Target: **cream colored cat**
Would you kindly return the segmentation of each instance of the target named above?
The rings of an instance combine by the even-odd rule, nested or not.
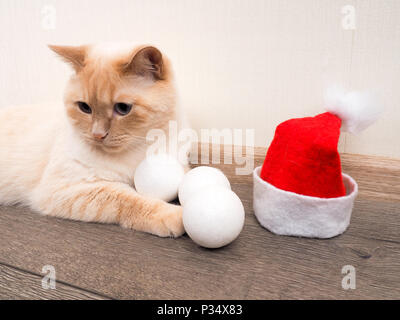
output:
[[[168,59],[155,47],[143,46],[134,48],[105,45],[88,45],[79,47],[49,46],[74,68],[75,72],[69,81],[65,93],[64,106],[52,104],[4,108],[0,110],[0,203],[5,205],[18,204],[26,205],[43,214],[76,220],[113,223],[162,236],[181,236],[184,232],[181,207],[137,194],[132,187],[135,168],[145,155],[147,145],[143,142],[147,132],[153,128],[166,129],[169,120],[180,120],[180,113],[177,107],[172,71]]]

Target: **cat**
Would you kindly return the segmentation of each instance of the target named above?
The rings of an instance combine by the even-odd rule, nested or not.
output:
[[[146,155],[147,144],[143,142],[148,131],[153,128],[166,129],[170,120],[182,122],[183,114],[178,105],[173,73],[169,59],[153,46],[124,46],[108,45],[59,46],[49,45],[51,49],[74,69],[66,87],[63,104],[41,104],[0,108],[0,204],[5,205],[19,204],[28,206],[41,214],[89,222],[116,223],[124,227],[146,232],[162,237],[178,237],[184,233],[182,207],[140,195],[133,189],[133,178],[136,167]]]

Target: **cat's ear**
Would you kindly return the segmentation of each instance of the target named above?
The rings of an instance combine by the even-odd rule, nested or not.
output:
[[[161,52],[156,48],[151,46],[147,46],[134,53],[130,58],[127,63],[123,64],[123,70],[125,73],[139,75],[144,77],[148,77],[155,80],[160,80],[165,78],[164,70],[163,59]]]
[[[84,67],[87,51],[87,47],[85,46],[66,46],[48,45],[49,48],[60,56],[61,58],[72,66],[76,72],[78,72]]]

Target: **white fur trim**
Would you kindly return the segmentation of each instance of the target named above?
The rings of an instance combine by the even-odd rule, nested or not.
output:
[[[282,190],[277,188],[260,178],[260,173],[261,167],[257,167],[253,173],[254,188],[253,191],[253,205],[255,214],[260,224],[272,232],[281,235],[286,235],[319,238],[331,238],[344,232],[349,225],[354,201],[358,192],[358,187],[356,182],[348,175],[342,174],[347,193],[345,196],[334,198],[322,198],[306,196],[291,192]]]
[[[332,87],[327,90],[325,94],[325,106],[327,111],[338,116],[342,121],[342,130],[353,133],[358,133],[365,129],[377,120],[383,110],[383,109],[376,101],[375,97],[371,94],[364,92],[350,92],[346,93],[341,87]]]

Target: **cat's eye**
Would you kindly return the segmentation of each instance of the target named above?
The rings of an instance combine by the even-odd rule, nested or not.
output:
[[[131,110],[132,109],[132,105],[131,104],[121,103],[116,103],[114,106],[114,111],[118,114],[123,116],[128,114]]]
[[[92,113],[92,110],[90,106],[84,102],[78,101],[77,104],[80,110],[85,113],[90,114]]]

